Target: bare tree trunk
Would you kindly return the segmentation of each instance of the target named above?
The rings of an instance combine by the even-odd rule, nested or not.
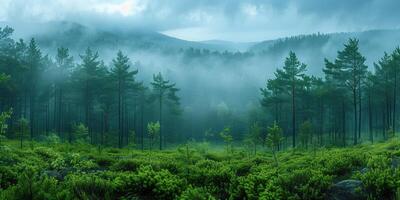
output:
[[[357,105],[356,90],[354,87],[353,92],[353,100],[354,116],[354,136],[353,141],[354,139],[354,144],[355,146],[358,142],[357,141],[357,127],[358,123],[357,116]]]
[[[368,114],[369,120],[368,119],[369,123],[369,133],[370,141],[373,143],[374,142],[372,126],[372,112],[371,97],[370,90],[368,93],[368,112],[369,116]]]
[[[295,126],[296,124],[295,111],[296,113],[295,108],[295,85],[293,81],[292,86],[292,144],[293,146],[291,147],[295,148],[296,146],[296,128]]]
[[[160,114],[159,119],[160,126],[159,141],[160,139],[159,144],[159,149],[162,150],[162,131],[163,127],[162,120],[162,95],[160,92],[159,101],[159,107],[160,111],[159,109]]]

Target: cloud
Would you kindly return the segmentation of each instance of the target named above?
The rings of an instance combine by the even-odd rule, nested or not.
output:
[[[39,22],[57,20],[65,20],[97,26],[127,28],[143,28],[168,33],[172,35],[192,40],[213,39],[224,39],[242,41],[252,41],[264,39],[272,39],[278,37],[319,32],[353,31],[384,28],[399,28],[398,18],[400,17],[400,0],[331,0],[327,1],[313,0],[201,0],[194,1],[182,0],[87,0],[32,0],[28,1],[22,0],[0,0],[0,20],[15,21]]]

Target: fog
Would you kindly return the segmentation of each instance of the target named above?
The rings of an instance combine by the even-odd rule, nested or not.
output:
[[[393,41],[400,41],[398,21],[400,2],[395,0],[381,1],[376,0],[358,1],[282,1],[278,0],[264,1],[253,0],[237,1],[185,1],[181,0],[165,1],[132,0],[114,1],[97,0],[83,1],[68,0],[43,1],[0,0],[0,16],[1,26],[9,25],[15,29],[14,39],[36,37],[42,50],[53,57],[58,47],[63,46],[71,49],[76,63],[81,62],[79,55],[83,53],[85,48],[90,47],[99,52],[101,58],[108,66],[119,49],[131,58],[132,65],[139,70],[138,79],[148,85],[154,74],[160,72],[173,82],[181,89],[179,93],[184,111],[184,118],[206,118],[207,113],[220,110],[236,114],[242,120],[246,120],[246,114],[250,109],[259,107],[259,88],[264,87],[267,79],[273,77],[276,69],[283,66],[284,59],[290,50],[295,51],[301,61],[308,65],[308,74],[322,77],[323,58],[333,59],[349,37],[359,37],[361,52],[366,56],[368,66],[372,69],[374,63],[382,56],[384,51],[390,51],[397,46]],[[322,41],[312,46],[308,40],[301,37],[286,40],[281,38],[312,33],[330,34],[320,36]],[[207,40],[221,40],[236,42],[215,44],[200,42]],[[367,31],[375,29],[388,29],[381,31]],[[282,48],[275,47],[280,43],[284,44]],[[235,48],[235,44],[242,47]]]

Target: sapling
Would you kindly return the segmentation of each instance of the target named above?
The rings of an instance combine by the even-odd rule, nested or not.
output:
[[[254,155],[256,155],[257,151],[257,146],[260,142],[262,137],[261,136],[261,127],[260,127],[258,122],[254,122],[250,127],[248,137],[248,141],[252,146],[253,144]]]
[[[21,150],[23,146],[23,139],[28,135],[29,129],[29,124],[28,120],[24,118],[20,118],[17,123],[17,136],[19,137],[20,141],[20,146]]]
[[[6,136],[4,136],[8,128],[7,120],[11,118],[12,112],[13,112],[12,109],[7,110],[9,111],[3,112],[0,114],[0,141],[1,143],[1,139]]]
[[[299,135],[300,143],[303,148],[308,149],[308,143],[309,145],[311,138],[312,140],[312,126],[311,122],[307,120],[308,121],[303,122],[300,127]]]
[[[266,143],[269,148],[271,149],[273,154],[274,160],[277,166],[279,165],[276,153],[277,154],[276,152],[278,148],[280,143],[284,138],[282,135],[282,129],[277,125],[276,120],[273,125],[269,127],[268,128],[268,134],[266,139]]]
[[[156,139],[160,132],[160,123],[158,122],[150,122],[149,124],[148,122],[147,128],[148,134],[150,141],[150,150],[152,150],[152,147],[155,142]]]
[[[232,143],[233,141],[233,137],[231,135],[231,129],[229,127],[225,127],[219,134],[220,136],[223,140],[225,144],[227,153],[233,152]]]
[[[84,123],[78,123],[80,124],[75,124],[73,127],[73,135],[75,140],[79,142],[87,142],[89,134],[88,127],[83,124]]]
[[[186,174],[188,177],[189,173],[189,167],[193,162],[192,163],[192,158],[195,152],[194,150],[190,149],[190,145],[188,141],[184,146],[182,146],[177,149],[179,153],[180,157],[181,157],[185,164],[186,170]]]

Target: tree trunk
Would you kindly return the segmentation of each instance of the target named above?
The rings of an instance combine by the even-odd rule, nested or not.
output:
[[[346,115],[345,102],[343,97],[342,102],[342,130],[343,128],[342,133],[342,140],[343,146],[346,146]]]
[[[295,148],[296,146],[296,138],[295,140],[296,134],[296,130],[295,123],[296,125],[295,112],[295,85],[293,80],[292,87],[292,138],[293,136],[292,141],[292,147]]]
[[[393,100],[393,107],[392,128],[394,133],[396,133],[396,104],[397,96],[396,98],[397,88],[397,73],[396,66],[394,66],[395,70],[394,75],[394,83]]]
[[[368,113],[369,121],[368,119],[369,123],[369,134],[371,143],[373,143],[374,142],[372,126],[372,112],[371,97],[370,90],[368,93]]]
[[[162,131],[163,127],[162,120],[162,95],[160,92],[159,101],[160,99],[159,104],[159,110],[160,108],[159,113],[160,113],[159,120],[160,126],[159,141],[160,139],[159,144],[159,149],[162,150]]]
[[[358,97],[358,104],[359,102],[358,107],[359,107],[358,114],[358,137],[361,142],[361,135],[362,119],[362,100],[361,96],[362,98],[361,91],[361,80],[359,80],[359,84],[358,88],[359,86]]]
[[[355,146],[358,142],[357,141],[357,127],[358,123],[357,116],[357,99],[356,90],[354,87],[353,92],[353,100],[354,116],[354,136],[353,141],[354,139],[354,144]]]

